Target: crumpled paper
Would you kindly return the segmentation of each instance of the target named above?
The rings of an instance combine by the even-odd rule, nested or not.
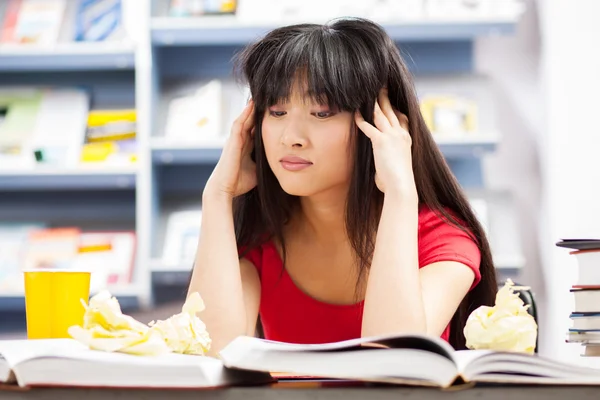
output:
[[[101,291],[90,299],[89,306],[82,301],[85,310],[83,326],[75,325],[70,327],[68,331],[71,337],[87,346],[91,349],[109,352],[119,352],[136,355],[154,356],[172,352],[185,354],[204,355],[210,348],[211,341],[205,325],[195,314],[204,309],[204,304],[198,293],[193,293],[186,301],[182,308],[182,313],[173,316],[164,321],[151,322],[151,325],[146,325],[129,316],[122,313],[118,300],[107,291]]]
[[[522,352],[530,354],[534,354],[537,336],[537,325],[533,316],[527,312],[528,306],[520,299],[519,294],[513,291],[517,288],[509,278],[502,289],[498,290],[494,307],[480,306],[469,315],[463,332],[466,340],[466,347],[470,349],[484,349],[500,351]]]
[[[189,354],[202,355],[209,351],[211,343],[210,337],[207,331],[206,326],[195,314],[205,310],[205,305],[199,294],[194,292],[187,300],[182,308],[182,312],[171,317],[166,320],[150,323],[151,330],[159,333],[173,352],[184,354]]]

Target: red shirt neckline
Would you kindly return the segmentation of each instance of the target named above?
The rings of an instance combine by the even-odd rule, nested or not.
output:
[[[298,294],[320,307],[326,307],[336,309],[358,309],[364,306],[364,300],[350,304],[337,304],[321,301],[311,296],[299,287],[288,273],[287,269],[283,266],[283,261],[273,241],[269,240],[263,245],[263,249],[273,252],[278,263],[277,268],[283,271],[283,278],[286,279],[291,286]]]

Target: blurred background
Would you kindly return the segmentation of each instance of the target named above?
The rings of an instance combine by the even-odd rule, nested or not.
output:
[[[124,310],[144,322],[178,313],[184,299],[202,217],[201,193],[235,117],[241,110],[249,93],[232,80],[231,57],[247,44],[276,26],[300,22],[323,22],[339,16],[364,16],[382,24],[399,46],[414,75],[424,117],[488,233],[500,283],[508,278],[532,288],[538,308],[539,353],[564,358],[579,357],[581,347],[565,343],[572,303],[570,288],[577,278],[577,263],[567,250],[554,246],[562,238],[600,238],[600,193],[595,183],[599,177],[597,95],[600,90],[600,57],[598,53],[600,1],[588,0],[569,2],[522,0],[111,0],[0,0],[0,338],[24,337],[25,327],[22,269],[40,267],[93,268],[92,293],[107,287],[119,300]]]

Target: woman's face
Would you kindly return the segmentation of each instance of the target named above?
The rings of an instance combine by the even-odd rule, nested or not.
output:
[[[345,189],[349,186],[352,160],[349,143],[353,117],[350,112],[343,112],[315,103],[309,98],[302,98],[298,90],[294,90],[289,102],[277,104],[267,108],[262,123],[262,137],[268,162],[284,191],[291,195],[302,196],[312,196],[333,189]]]

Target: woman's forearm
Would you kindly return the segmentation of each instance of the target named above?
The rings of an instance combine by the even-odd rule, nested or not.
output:
[[[205,323],[213,341],[212,349],[220,349],[237,336],[245,333],[246,327],[246,320],[239,260],[233,222],[232,199],[227,196],[221,196],[205,195],[203,199],[203,208],[201,229],[193,273],[189,289],[189,293],[197,291],[204,300],[206,308],[201,314],[201,319]]]
[[[377,235],[375,248],[367,283],[362,324],[362,337],[401,333],[426,333],[427,329],[419,276],[418,253],[418,200],[412,196],[389,195],[386,193]]]

